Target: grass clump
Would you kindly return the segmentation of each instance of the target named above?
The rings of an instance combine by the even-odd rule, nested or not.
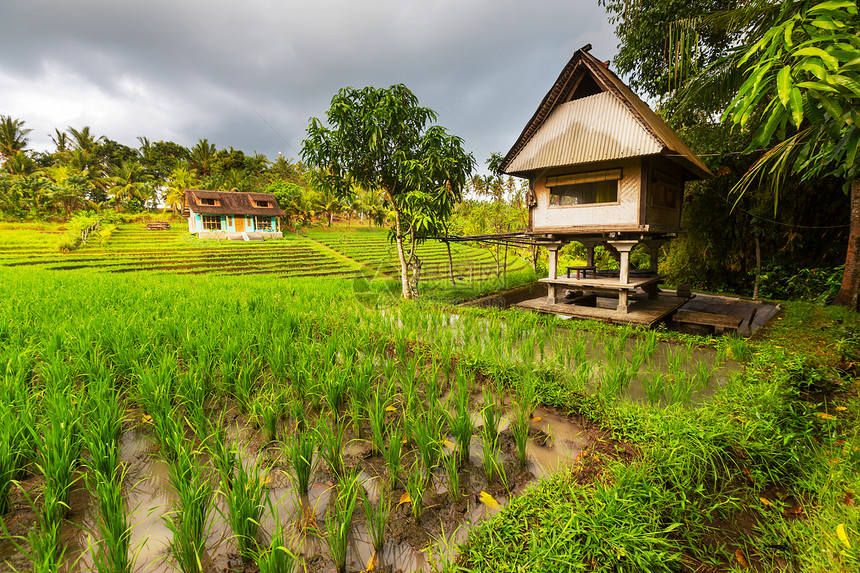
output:
[[[361,486],[358,480],[357,474],[350,474],[341,480],[337,493],[331,503],[325,521],[326,536],[325,540],[336,569],[339,573],[345,573],[349,534],[351,529],[353,515]]]
[[[222,493],[228,509],[225,517],[234,534],[236,545],[241,556],[248,561],[252,561],[258,549],[257,540],[264,508],[265,485],[267,480],[266,472],[261,468],[261,461],[260,457],[243,464],[240,457],[235,464],[236,470],[232,475],[222,476]]]
[[[362,494],[368,533],[375,551],[377,552],[381,551],[384,544],[385,535],[384,537],[385,530],[390,514],[390,502],[389,495],[384,487],[381,487],[378,500],[375,506],[371,503],[366,493]]]

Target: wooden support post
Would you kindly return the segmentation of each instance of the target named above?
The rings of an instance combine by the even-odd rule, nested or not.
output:
[[[617,311],[619,312],[628,313],[628,292],[625,288],[619,291]]]
[[[548,251],[548,278],[555,280],[557,278],[558,258],[558,251],[561,247],[563,243],[553,243],[545,245]],[[547,302],[550,304],[556,304],[557,300],[556,292],[557,290],[555,284],[548,284],[548,289]]]
[[[548,250],[548,278],[553,279],[557,279],[557,273],[558,251],[561,246],[560,242],[554,244],[550,244],[546,246]]]
[[[624,285],[629,283],[629,258],[630,252],[638,243],[638,241],[632,240],[610,240],[607,244],[619,253],[619,284]]]
[[[623,285],[629,283],[629,250],[623,250],[619,249],[620,260],[619,261],[619,282]]]

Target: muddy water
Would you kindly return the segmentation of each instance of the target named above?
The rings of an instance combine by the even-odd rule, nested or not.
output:
[[[172,534],[164,522],[176,500],[168,479],[168,465],[161,459],[148,427],[142,426],[124,432],[121,439],[121,462],[126,469],[125,492],[129,523],[133,524],[131,546],[136,558],[135,572],[164,573],[176,570],[168,551]],[[292,549],[303,556],[310,570],[327,570],[331,565],[323,535],[325,517],[334,488],[329,476],[317,470],[307,496],[297,496],[287,475],[277,467],[269,471],[267,510],[261,525],[264,542],[279,521],[292,541]],[[535,477],[551,474],[564,465],[573,462],[586,443],[584,430],[550,410],[538,408],[531,424],[527,467],[532,477],[517,482],[514,492],[519,492]],[[462,519],[429,536],[432,551],[436,558],[452,557],[457,544],[466,540],[469,528],[501,510],[479,502],[479,492],[491,489],[480,468],[484,454],[476,434],[470,448],[470,464],[461,474],[461,487],[465,502]],[[92,545],[95,541],[88,532],[95,530],[94,507],[84,489],[73,494],[73,508],[65,540],[68,544],[66,572],[86,571],[92,567]],[[220,497],[216,496],[207,543],[209,571],[223,571],[235,565],[235,551],[229,529],[219,511],[227,512]],[[393,571],[430,571],[430,560],[424,547],[414,547],[407,537],[399,540],[387,540],[383,549],[375,558],[377,569],[391,565]],[[350,571],[364,570],[374,553],[359,501],[348,547],[347,564]],[[367,465],[359,474],[359,480],[372,504],[379,500],[381,481]],[[434,507],[441,512],[449,504],[443,471],[433,477]],[[345,454],[368,457],[367,443],[351,440],[344,444]],[[233,424],[227,432],[233,437],[253,442],[254,430]],[[391,520],[412,521],[407,505],[392,509]],[[507,496],[497,491],[494,497],[501,507],[507,503]],[[242,464],[257,463],[257,456],[242,455]],[[504,433],[508,426],[508,416],[501,417],[500,430]],[[500,452],[500,461],[515,464],[505,452]],[[475,420],[479,427],[482,421],[477,413]]]
[[[531,423],[531,429],[540,431],[546,438],[540,439],[531,439],[527,442],[526,453],[530,472],[538,477],[555,473],[563,466],[574,462],[588,444],[588,440],[583,430],[568,420],[544,408],[535,408],[534,417]]]

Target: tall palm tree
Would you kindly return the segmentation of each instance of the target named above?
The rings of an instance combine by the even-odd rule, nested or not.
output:
[[[165,198],[165,204],[175,211],[178,206],[182,213],[185,208],[185,190],[196,188],[199,184],[196,172],[185,165],[180,165],[172,171],[168,181],[167,192]]]
[[[113,184],[107,191],[115,198],[115,211],[119,211],[121,203],[125,203],[132,199],[139,199],[145,202],[149,199],[152,193],[152,189],[149,183],[151,178],[145,172],[144,168],[138,162],[132,161],[124,161],[117,169],[114,176],[110,178]]]
[[[33,130],[22,127],[24,126],[24,120],[14,119],[10,116],[0,115],[0,158],[4,159],[9,158],[26,149],[29,139],[25,136]]]
[[[36,171],[36,165],[32,158],[31,158],[22,151],[17,151],[17,152],[7,157],[3,165],[6,171],[14,175],[20,175],[24,176],[32,174]]]
[[[344,207],[332,188],[328,186],[324,186],[321,190],[318,191],[316,199],[318,210],[326,214],[328,227],[332,226],[334,214],[342,211]]]
[[[92,132],[89,126],[85,126],[79,130],[69,126],[68,131],[72,138],[75,149],[81,150],[86,153],[93,153],[95,150],[99,142],[104,139],[104,136],[100,136],[96,137]]]
[[[222,183],[222,190],[237,192],[240,191],[246,191],[248,186],[248,180],[246,172],[242,169],[232,168],[224,174],[224,179]]]
[[[56,147],[56,154],[62,154],[66,152],[68,147],[68,134],[56,128],[54,130],[55,134],[51,136],[51,138]]]
[[[207,177],[211,175],[212,167],[217,151],[216,146],[210,143],[205,138],[199,140],[197,144],[190,150],[189,163],[202,177]]]

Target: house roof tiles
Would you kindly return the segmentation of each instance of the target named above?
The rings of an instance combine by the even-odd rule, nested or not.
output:
[[[279,206],[273,194],[266,193],[225,192],[208,190],[185,189],[186,203],[191,211],[203,214],[248,215],[275,216],[284,216],[284,212]],[[219,205],[202,205],[197,199],[213,199],[218,200]],[[258,202],[265,202],[269,205],[265,207],[258,206]]]

